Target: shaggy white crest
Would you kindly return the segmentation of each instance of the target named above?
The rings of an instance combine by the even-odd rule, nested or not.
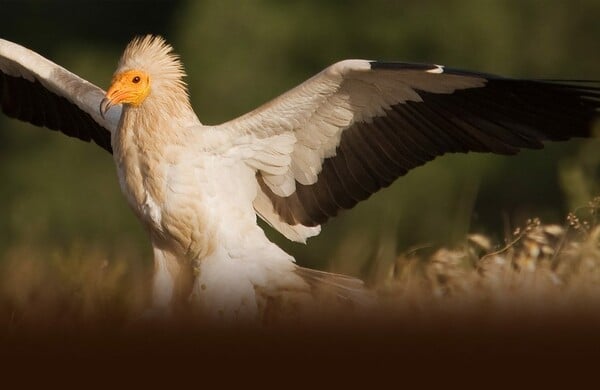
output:
[[[151,82],[152,89],[168,89],[170,93],[166,96],[184,96],[188,98],[187,83],[183,80],[186,75],[183,65],[178,55],[174,53],[173,47],[166,42],[162,36],[147,35],[134,38],[127,46],[120,60],[115,74],[134,69],[143,71],[149,75]]]

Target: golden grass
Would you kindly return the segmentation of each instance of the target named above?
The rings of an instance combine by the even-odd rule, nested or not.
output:
[[[569,215],[564,225],[543,225],[539,219],[532,219],[522,228],[517,228],[502,246],[493,245],[488,237],[476,234],[467,236],[463,244],[455,248],[442,248],[427,257],[420,256],[418,251],[401,255],[390,269],[387,281],[377,288],[386,311],[402,316],[425,317],[432,315],[459,315],[463,313],[473,313],[489,322],[521,315],[547,315],[576,314],[587,311],[595,315],[595,310],[587,310],[600,304],[600,226],[597,220],[597,215],[600,209],[600,198],[596,198],[586,206]]]
[[[151,275],[149,267],[141,267],[134,260],[137,253],[125,251],[116,256],[109,256],[101,250],[82,246],[77,244],[67,250],[54,248],[31,248],[24,246],[12,248],[6,255],[0,266],[0,325],[11,332],[22,328],[75,326],[110,321],[116,326],[122,325],[141,313],[147,305]]]
[[[586,206],[569,215],[564,225],[545,225],[535,218],[517,230],[502,244],[493,244],[487,236],[475,234],[466,237],[463,244],[453,248],[441,248],[424,255],[423,250],[416,250],[400,255],[384,277],[370,288],[377,294],[378,308],[368,313],[368,317],[386,321],[409,319],[416,324],[441,318],[458,320],[475,316],[487,323],[518,316],[562,315],[588,312],[595,315],[589,308],[600,304],[600,225],[597,220],[600,204],[600,198],[596,198]],[[0,325],[10,333],[25,329],[89,326],[127,327],[142,317],[149,304],[151,273],[151,263],[141,261],[135,251],[122,250],[115,256],[106,254],[103,250],[75,245],[69,250],[16,247],[7,252],[0,266]],[[336,312],[333,317],[345,314]]]

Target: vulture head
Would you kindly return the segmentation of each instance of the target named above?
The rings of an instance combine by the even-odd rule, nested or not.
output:
[[[182,64],[178,56],[173,52],[173,48],[160,36],[147,35],[147,36],[135,38],[126,48],[120,60],[105,97],[102,101],[100,108],[103,117],[113,105],[123,104],[126,108],[142,106],[148,100],[160,101],[164,103],[170,103],[175,106],[182,105],[189,109],[189,98],[186,84],[184,79],[186,75]]]

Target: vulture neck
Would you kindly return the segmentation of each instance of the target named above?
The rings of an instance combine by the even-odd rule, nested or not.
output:
[[[187,90],[180,85],[170,88],[166,88],[162,85],[160,88],[152,89],[148,97],[137,107],[127,107],[125,111],[129,111],[135,115],[141,115],[153,119],[155,123],[167,121],[171,122],[174,127],[180,123],[190,123],[199,124],[199,120],[192,109],[188,95]]]
[[[134,150],[142,154],[159,152],[175,144],[183,145],[189,142],[189,132],[201,124],[191,107],[187,94],[166,94],[161,91],[153,90],[139,106],[124,105],[120,124],[113,140],[113,148],[118,159],[126,158]]]
[[[173,135],[177,134],[178,130],[192,126],[201,124],[191,106],[187,92],[181,85],[176,85],[172,88],[168,89],[163,84],[158,87],[152,88],[150,93],[142,103],[137,106],[125,105],[123,112],[123,120],[121,126],[121,131],[145,131],[149,133],[148,136],[156,136],[159,131],[167,131]]]

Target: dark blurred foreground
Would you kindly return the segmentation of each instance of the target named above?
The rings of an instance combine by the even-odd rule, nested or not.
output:
[[[496,387],[554,384],[574,388],[597,373],[597,360],[600,356],[599,317],[596,309],[548,314],[517,313],[502,320],[491,323],[472,313],[466,316],[433,316],[426,321],[403,318],[392,320],[377,318],[357,323],[332,323],[316,328],[261,329],[177,326],[161,327],[134,326],[120,331],[102,324],[90,328],[37,330],[5,335],[0,342],[0,357],[4,384],[15,380],[21,387],[34,383],[84,386],[140,386],[146,384],[171,388],[180,385],[197,387],[241,385],[251,387],[338,387],[347,384],[369,388],[384,386],[403,388],[409,385],[427,386]]]

